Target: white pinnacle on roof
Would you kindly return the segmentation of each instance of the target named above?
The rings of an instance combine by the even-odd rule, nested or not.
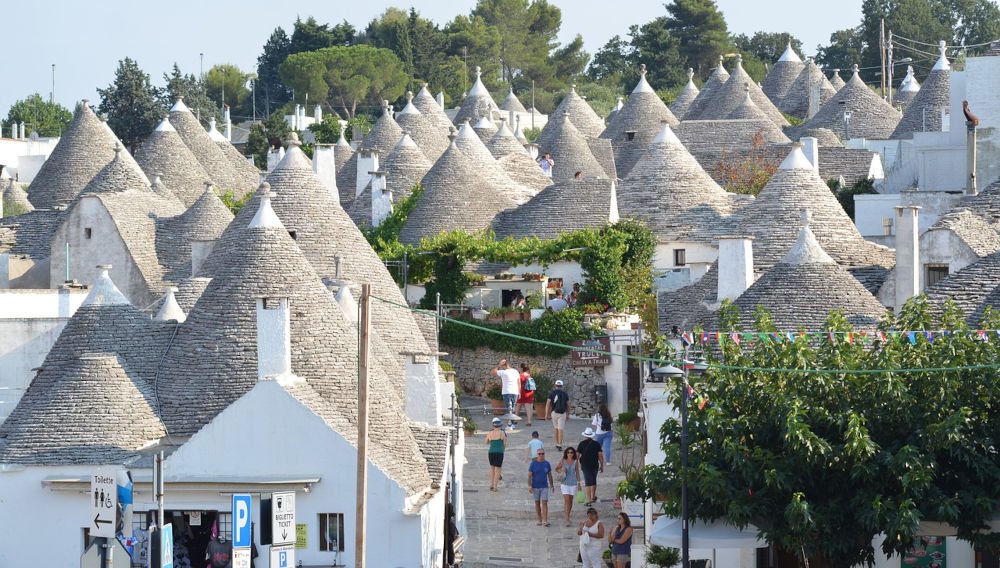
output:
[[[632,93],[636,93],[645,92],[655,93],[654,89],[650,86],[646,79],[646,75],[647,71],[645,64],[640,64],[640,79],[638,83],[632,92]]]
[[[623,97],[619,96],[617,99],[616,103],[612,109],[612,112],[616,112],[620,110],[624,105]]]
[[[402,147],[417,147],[417,145],[410,136],[407,131],[403,131],[403,135],[393,148],[393,152],[394,151]]]
[[[680,145],[682,144],[668,124],[664,124],[662,129],[654,139],[652,143],[655,144],[668,143]]]
[[[943,41],[939,41],[939,45],[940,55],[938,60],[932,68],[932,71],[937,70],[950,70],[950,63],[946,56],[946,42],[942,40]]]
[[[472,127],[475,129],[479,129],[483,128],[488,129],[496,129],[496,127],[485,115]]]
[[[258,191],[261,193],[260,202],[258,210],[248,226],[251,228],[263,227],[278,228],[283,228],[283,225],[271,206],[271,200],[276,194],[270,191],[270,186],[267,182],[263,182]]]
[[[813,166],[802,150],[803,144],[801,143],[795,143],[792,150],[779,166],[779,169],[784,170],[800,170],[798,169],[812,170]]]
[[[209,127],[208,134],[211,139],[215,142],[228,142],[227,138],[217,130],[216,121],[214,117],[209,120]]]
[[[178,98],[172,107],[171,107],[169,112],[181,111],[185,111],[190,112],[190,110],[183,102],[183,97],[178,97]]]
[[[914,76],[914,71],[912,66],[908,66],[907,73],[899,89],[900,92],[918,92],[920,89],[920,85]]]
[[[812,213],[807,209],[801,211],[803,225],[798,238],[794,245],[784,257],[781,262],[785,264],[801,265],[802,264],[835,264],[835,262],[824,250],[817,240],[809,225],[812,219]]]
[[[152,320],[157,321],[166,321],[175,320],[179,323],[183,323],[186,319],[186,315],[176,300],[175,293],[179,288],[172,286],[165,287],[166,296],[159,310]]]
[[[489,92],[486,88],[481,80],[481,67],[476,66],[475,70],[476,74],[476,79],[472,88],[468,93],[467,96],[485,96],[489,97],[491,96]]]
[[[422,114],[413,104],[413,95],[412,91],[407,91],[406,95],[407,99],[407,103],[404,107],[398,114]]]
[[[82,306],[95,305],[126,305],[131,303],[122,293],[113,282],[109,275],[109,270],[113,267],[110,265],[98,265],[99,273],[95,283],[82,304]]]
[[[789,39],[786,49],[781,56],[778,61],[801,62],[801,60],[798,56],[793,49]]]
[[[694,71],[693,68],[688,68],[687,73],[688,77],[688,81],[686,87],[687,88],[692,88],[697,90],[697,87],[693,80]],[[621,99],[619,96],[619,102]]]
[[[154,131],[161,132],[177,132],[174,128],[170,123],[167,117],[164,117],[160,124],[156,127]]]

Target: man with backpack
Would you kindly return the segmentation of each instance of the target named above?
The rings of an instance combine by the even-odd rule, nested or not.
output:
[[[562,450],[563,433],[570,407],[568,394],[563,388],[563,380],[556,380],[553,389],[550,393],[546,405],[546,418],[551,419],[553,424],[556,449],[561,452]]]

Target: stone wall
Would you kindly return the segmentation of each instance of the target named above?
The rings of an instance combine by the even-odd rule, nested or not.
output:
[[[564,381],[564,388],[569,394],[571,407],[570,412],[573,416],[590,416],[597,410],[595,386],[605,384],[603,368],[582,367],[572,368],[570,354],[560,358],[554,358],[541,356],[531,357],[509,352],[499,352],[488,348],[462,349],[442,345],[442,349],[449,353],[441,359],[448,361],[454,366],[456,378],[463,393],[481,396],[492,386],[499,383],[499,379],[489,373],[501,359],[507,359],[512,367],[518,367],[522,363],[527,363],[533,368],[544,367],[544,373],[554,381],[560,379]]]

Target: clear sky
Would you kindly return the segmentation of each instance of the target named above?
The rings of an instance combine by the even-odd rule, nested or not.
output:
[[[86,3],[66,0],[15,0],[4,2],[0,67],[0,120],[13,102],[37,91],[47,99],[52,88],[52,67],[54,63],[56,101],[72,109],[74,102],[84,98],[97,102],[96,88],[110,84],[118,61],[127,56],[136,60],[157,85],[163,85],[162,76],[176,61],[184,72],[198,74],[202,52],[205,70],[218,63],[232,63],[247,71],[256,69],[256,59],[272,30],[279,25],[290,33],[296,16],[313,16],[320,22],[339,22],[345,19],[360,29],[390,6],[415,7],[422,15],[441,24],[471,9],[476,0],[349,1],[345,0],[305,3],[244,0],[237,2],[174,0],[163,2],[108,0]],[[732,33],[752,33],[759,30],[778,32],[790,31],[803,42],[808,55],[814,52],[817,45],[828,41],[831,32],[859,24],[861,0],[818,1],[814,0],[717,0]],[[625,35],[630,25],[644,23],[665,13],[664,0],[548,0],[563,9],[563,23],[560,37],[564,42],[581,33],[591,54],[615,34]]]

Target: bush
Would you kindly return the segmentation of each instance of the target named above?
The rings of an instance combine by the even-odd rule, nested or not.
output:
[[[494,400],[502,400],[502,388],[500,384],[496,383],[487,390],[486,393],[487,398]]]
[[[676,565],[681,561],[678,549],[670,547],[665,547],[655,544],[651,544],[646,553],[646,562],[661,568],[669,568]]]
[[[509,333],[525,338],[538,339],[565,345],[588,336],[583,329],[581,311],[574,309],[566,309],[561,311],[547,313],[540,318],[529,322],[478,323],[475,328],[460,323],[448,321],[443,322],[439,334],[439,343],[455,348],[465,348],[488,347],[496,351],[516,353],[520,355],[562,357],[570,351],[566,348],[547,345],[527,340],[495,334],[493,330]]]

